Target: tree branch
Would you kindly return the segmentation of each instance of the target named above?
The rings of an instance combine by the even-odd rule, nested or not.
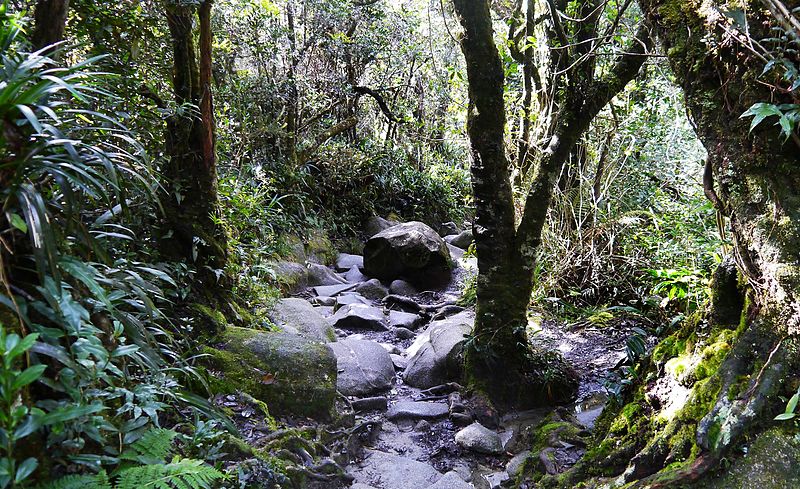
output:
[[[353,86],[353,91],[360,95],[367,95],[373,98],[377,103],[379,107],[385,116],[392,122],[399,123],[403,122],[402,120],[397,118],[392,112],[383,98],[378,92],[367,87],[361,86]]]

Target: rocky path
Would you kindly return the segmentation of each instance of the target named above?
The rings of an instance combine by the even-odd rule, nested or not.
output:
[[[475,263],[459,246],[467,247],[472,239],[466,232],[445,237],[447,245],[430,228],[420,231],[418,224],[404,228],[393,246],[408,246],[415,240],[429,241],[427,248],[431,253],[449,253],[455,265],[446,286],[428,290],[417,279],[415,285],[390,275],[401,273],[384,271],[395,266],[391,259],[380,265],[365,264],[362,256],[341,254],[332,268],[309,264],[307,287],[277,304],[271,320],[285,330],[326,341],[337,359],[337,388],[355,414],[355,425],[369,426],[369,432],[346,469],[356,489],[482,489],[509,486],[526,459],[548,474],[564,471],[582,455],[585,431],[591,428],[605,401],[602,377],[624,357],[626,332],[589,329],[570,333],[553,324],[545,324],[535,338],[561,350],[578,369],[582,379],[579,398],[573,406],[513,413],[500,417],[479,397],[470,396],[456,381],[459,377],[459,355],[466,335],[470,332],[474,319],[474,312],[456,305],[462,281],[475,272]],[[530,453],[534,428],[544,420],[575,428],[553,433],[538,453]],[[437,257],[425,260],[438,266]]]

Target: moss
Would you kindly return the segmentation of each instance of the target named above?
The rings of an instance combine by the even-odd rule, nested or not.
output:
[[[642,412],[642,408],[638,402],[633,402],[624,406],[612,424],[609,429],[610,433],[616,434],[629,432],[632,425],[635,421],[635,418]]]
[[[224,333],[224,344],[219,348],[205,347],[203,353],[207,355],[206,361],[210,368],[219,373],[208,380],[213,392],[220,393],[244,392],[256,399],[266,403],[265,409],[276,413],[327,418],[332,414],[336,393],[336,359],[325,344],[312,342],[295,336],[282,333],[268,333],[244,328],[230,327]]]
[[[196,319],[199,323],[199,329],[201,333],[216,336],[224,332],[228,325],[228,320],[222,312],[207,305],[199,303],[193,303],[190,308],[200,316]]]

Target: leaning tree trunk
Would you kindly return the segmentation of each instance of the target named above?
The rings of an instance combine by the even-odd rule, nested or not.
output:
[[[219,270],[224,267],[226,258],[226,237],[218,219],[217,181],[212,91],[211,55],[212,43],[210,18],[211,2],[207,1],[198,7],[200,34],[199,67],[193,33],[194,8],[187,6],[168,5],[166,15],[172,40],[173,54],[173,85],[176,101],[181,110],[168,120],[167,143],[169,158],[163,169],[167,194],[164,204],[167,221],[161,247],[168,256],[194,263],[201,271],[201,277],[209,278],[208,270]]]
[[[504,144],[506,119],[504,99],[504,71],[493,37],[492,22],[488,0],[455,0],[454,4],[464,30],[461,43],[466,62],[469,86],[468,131],[472,147],[472,165],[471,170],[476,219],[473,225],[478,261],[476,320],[473,336],[466,353],[466,368],[471,381],[502,405],[532,405],[550,401],[564,401],[573,395],[575,383],[557,352],[546,353],[531,350],[527,336],[527,311],[532,289],[536,255],[556,182],[578,139],[601,109],[636,75],[645,58],[642,54],[650,42],[644,26],[636,32],[639,40],[629,47],[604,78],[585,82],[581,89],[573,87],[558,120],[557,127],[529,192],[520,224],[516,226],[509,167]],[[561,371],[562,375],[547,381],[541,375],[545,369]]]
[[[39,0],[36,4],[34,12],[34,30],[32,36],[32,42],[35,49],[40,49],[62,41],[64,37],[65,28],[69,9],[69,0]]]
[[[680,0],[639,0],[642,10],[655,27],[677,80],[684,91],[688,113],[708,153],[708,169],[705,180],[706,192],[720,213],[729,218],[737,265],[750,286],[748,309],[743,313],[742,332],[713,379],[717,388],[710,410],[697,425],[696,442],[704,451],[689,468],[671,474],[653,487],[664,487],[677,481],[696,479],[723,457],[761,419],[783,406],[778,397],[784,378],[795,372],[798,364],[797,335],[800,330],[800,149],[794,140],[782,142],[777,128],[768,121],[749,133],[750,120],[740,116],[756,102],[797,103],[790,90],[779,90],[780,78],[758,80],[767,60],[757,50],[757,41],[775,36],[766,6],[775,2],[748,1],[732,10],[723,2],[714,1],[697,4]],[[641,475],[654,472],[663,466],[663,460],[655,460],[651,454],[642,468],[633,468]],[[733,20],[738,12],[747,24],[746,28]],[[800,5],[796,0],[787,3],[790,11]]]

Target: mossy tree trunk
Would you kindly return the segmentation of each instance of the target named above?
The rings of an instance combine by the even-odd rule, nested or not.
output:
[[[212,36],[210,19],[212,2],[207,0],[197,7],[168,4],[166,15],[173,46],[173,89],[179,110],[167,122],[167,147],[169,158],[163,169],[167,194],[164,202],[167,224],[162,237],[162,248],[168,256],[195,264],[201,271],[201,277],[212,277],[208,270],[222,270],[226,260],[226,240],[225,233],[219,222],[215,141],[215,129],[212,90]],[[199,25],[199,51],[195,45],[193,31],[195,17]]]
[[[508,405],[529,405],[552,401],[562,401],[572,395],[572,384],[566,379],[559,385],[542,387],[527,339],[527,310],[533,285],[535,259],[556,182],[579,138],[602,108],[637,74],[645,58],[643,54],[650,42],[646,28],[642,26],[637,33],[638,40],[631,44],[604,78],[572,77],[583,86],[569,86],[552,136],[527,197],[521,221],[517,226],[505,141],[506,119],[504,99],[504,69],[494,41],[491,15],[488,0],[455,0],[454,4],[464,30],[461,43],[467,66],[470,105],[468,117],[468,131],[472,147],[472,180],[476,211],[474,230],[478,259],[476,326],[466,356],[468,376],[497,402]]]
[[[753,103],[797,103],[796,92],[780,88],[783,82],[773,73],[759,79],[770,54],[757,47],[758,41],[776,35],[771,29],[779,25],[760,1],[750,1],[732,6],[720,1],[640,0],[640,7],[655,28],[677,80],[684,91],[688,114],[708,153],[705,186],[706,194],[731,227],[735,263],[748,285],[748,298],[738,324],[739,338],[707,385],[715,389],[694,396],[710,396],[710,401],[699,415],[695,440],[701,451],[688,466],[651,476],[669,463],[667,445],[656,440],[634,457],[626,480],[639,480],[637,487],[670,487],[701,478],[738,444],[746,433],[758,429],[759,423],[770,419],[785,406],[778,394],[796,387],[798,361],[797,336],[800,331],[800,149],[794,139],[783,142],[776,127],[768,120],[750,133],[750,119],[740,117]],[[738,301],[721,293],[737,294],[736,287],[727,276],[728,288],[715,288],[709,322],[733,322],[730,312]],[[730,273],[720,270],[714,280],[721,281]],[[790,10],[798,7],[799,1],[786,2]]]

